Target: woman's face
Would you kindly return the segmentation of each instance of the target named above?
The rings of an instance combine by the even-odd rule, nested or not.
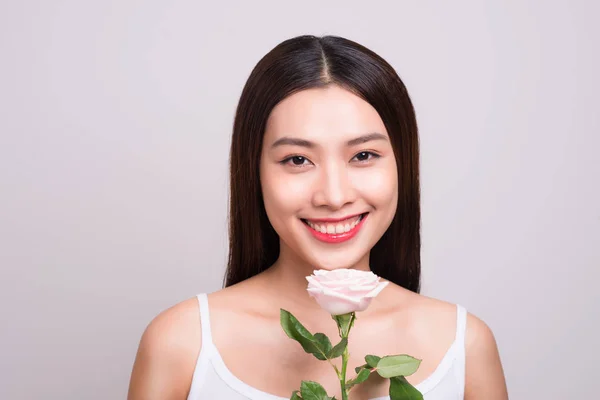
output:
[[[315,269],[357,268],[368,269],[369,252],[389,226],[396,212],[398,189],[398,182],[396,162],[387,131],[377,111],[361,98],[337,86],[330,86],[326,88],[311,89],[298,92],[285,99],[274,108],[267,122],[260,163],[260,176],[265,209],[271,223],[280,238],[280,258],[300,260]]]

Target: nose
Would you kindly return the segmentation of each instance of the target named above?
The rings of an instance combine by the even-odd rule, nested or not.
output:
[[[316,207],[328,207],[332,209],[340,209],[347,204],[353,203],[356,199],[356,191],[349,176],[349,172],[345,166],[338,163],[332,163],[323,166],[321,170],[315,186],[313,197],[313,205]]]

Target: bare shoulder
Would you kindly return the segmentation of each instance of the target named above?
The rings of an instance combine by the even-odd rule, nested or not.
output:
[[[479,317],[467,311],[467,316],[465,336],[466,367],[465,388],[465,400],[475,399],[504,400],[508,399],[506,384],[496,340],[491,328]],[[431,343],[447,342],[450,334],[454,336],[457,319],[457,305],[452,303],[418,294],[412,293],[407,295],[411,308],[416,315],[415,319],[419,321],[418,325],[421,330],[421,335]]]
[[[465,341],[466,355],[466,368],[465,399],[477,399],[484,398],[492,400],[504,400],[508,399],[507,389],[502,365],[496,340],[491,328],[480,318],[468,312]]]
[[[201,346],[201,332],[198,302],[194,297],[183,301],[161,312],[148,324],[141,337],[131,376],[128,396],[128,400],[147,399],[185,399],[189,391],[196,362]]]
[[[492,351],[497,351],[496,341],[493,333],[490,327],[481,319],[468,311],[467,316],[467,322],[465,342],[467,351],[474,353],[488,353]]]

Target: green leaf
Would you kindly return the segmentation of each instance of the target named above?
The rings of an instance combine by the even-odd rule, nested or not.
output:
[[[329,400],[329,396],[327,394],[325,390],[319,383],[311,381],[301,381],[301,392],[303,400]]]
[[[369,369],[364,369],[360,371],[357,376],[354,380],[354,384],[358,384],[363,382],[367,380],[371,372]]]
[[[376,367],[379,375],[384,378],[390,378],[400,376],[408,376],[414,373],[418,368],[421,362],[422,361],[407,355],[395,355],[391,356],[385,356],[379,360]]]
[[[369,365],[367,364],[362,365],[357,367],[355,367],[355,372],[358,374],[359,373],[361,369],[369,367]]]
[[[327,355],[328,359],[333,359],[341,356],[346,348],[348,343],[348,339],[346,338],[342,338],[340,342],[337,344],[331,349],[330,350]]]
[[[292,394],[290,400],[302,400],[302,398],[298,395],[299,391],[297,390],[295,390]]]
[[[346,383],[346,389],[351,389],[354,385],[359,384],[367,380],[370,375],[371,371],[370,369],[361,369],[357,376]]]
[[[326,355],[331,351],[332,347],[331,341],[330,340],[325,334],[321,333],[316,333],[314,336],[315,339],[317,344],[322,352]]]
[[[319,360],[326,360],[326,354],[321,350],[317,340],[291,313],[284,309],[280,309],[280,322],[283,329],[288,336],[300,343],[305,352],[312,354]]]
[[[369,367],[373,368],[377,367],[378,362],[380,361],[381,357],[380,357],[373,355],[368,355],[364,357],[366,362]]]
[[[300,339],[304,339],[314,343],[315,337],[288,311],[280,308],[280,322],[283,329],[289,337],[295,340],[300,341]]]
[[[394,377],[390,378],[390,383],[389,394],[391,400],[423,400],[423,395],[403,377],[401,376],[399,377]]]

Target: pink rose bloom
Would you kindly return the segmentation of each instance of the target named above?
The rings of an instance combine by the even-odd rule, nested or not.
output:
[[[332,315],[338,315],[365,310],[371,302],[387,285],[389,281],[379,282],[380,277],[369,271],[365,271],[350,269],[337,269],[335,270],[317,270],[313,271],[313,275],[305,277],[309,282],[307,290],[320,306]]]

